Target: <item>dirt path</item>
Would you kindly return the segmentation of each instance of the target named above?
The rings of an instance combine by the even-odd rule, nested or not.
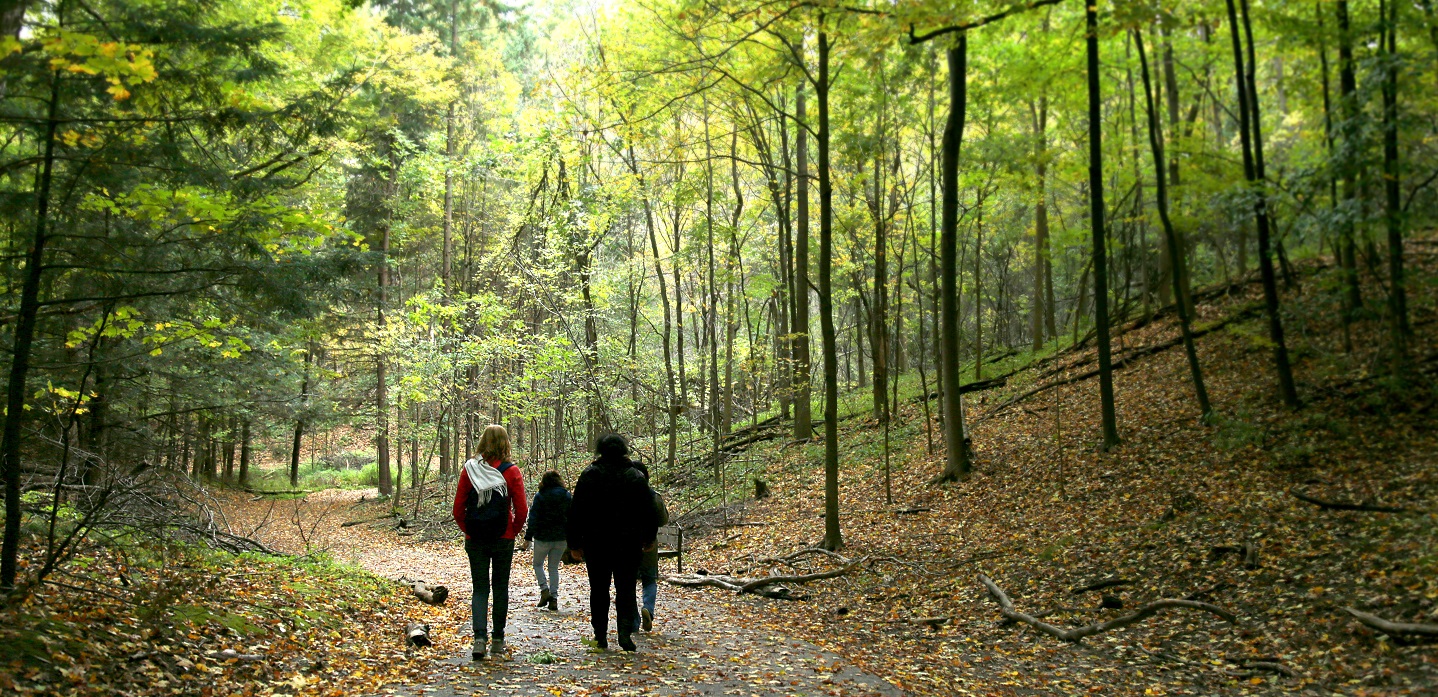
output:
[[[409,543],[386,527],[363,525],[341,528],[342,521],[372,518],[383,511],[368,504],[374,492],[319,492],[302,501],[269,503],[237,498],[226,508],[234,526],[280,549],[301,552],[306,544],[380,575],[424,580],[451,588],[446,626],[433,627],[434,650],[450,655],[422,684],[392,685],[382,695],[453,697],[475,695],[740,695],[766,697],[785,695],[903,695],[899,689],[846,663],[841,657],[754,621],[764,615],[764,607],[748,600],[732,599],[730,608],[720,602],[725,598],[709,591],[678,590],[661,583],[654,632],[635,636],[640,650],[631,654],[615,650],[613,608],[610,623],[610,651],[600,651],[589,645],[588,586],[582,565],[561,570],[560,612],[540,611],[530,552],[516,551],[512,568],[506,654],[477,663],[470,660],[470,582],[466,556],[458,543]]]

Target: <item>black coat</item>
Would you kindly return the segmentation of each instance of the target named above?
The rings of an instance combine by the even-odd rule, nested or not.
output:
[[[567,521],[572,498],[569,492],[562,486],[553,486],[540,490],[534,497],[529,512],[528,522],[525,539],[549,542],[565,540],[567,535]]]
[[[637,551],[655,540],[658,524],[653,503],[653,494],[643,474],[624,458],[601,458],[584,470],[575,484],[568,522],[568,547],[586,552]]]

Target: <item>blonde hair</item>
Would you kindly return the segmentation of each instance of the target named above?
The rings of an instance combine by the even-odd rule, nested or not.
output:
[[[511,449],[509,436],[506,429],[502,425],[492,424],[485,428],[480,437],[477,446],[478,453],[486,460],[500,459],[502,461],[509,461],[511,457]]]

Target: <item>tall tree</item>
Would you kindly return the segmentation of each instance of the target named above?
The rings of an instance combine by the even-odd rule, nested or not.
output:
[[[1282,325],[1270,239],[1270,224],[1266,191],[1260,116],[1254,75],[1253,40],[1247,12],[1247,0],[1243,0],[1242,25],[1233,0],[1226,0],[1230,24],[1239,101],[1239,122],[1245,177],[1253,192],[1261,279],[1275,367],[1279,383],[1280,398],[1289,407],[1296,408],[1300,405],[1293,379]],[[1247,62],[1244,56],[1244,43],[1240,36],[1240,27],[1247,36]]]
[[[961,399],[959,362],[960,346],[958,268],[958,163],[967,109],[967,33],[960,30],[947,54],[949,95],[949,112],[942,138],[941,153],[942,220],[940,238],[940,276],[942,284],[939,335],[939,358],[944,407],[944,439],[947,451],[945,467],[937,481],[951,481],[967,479],[972,469],[966,437]]]
[[[832,552],[844,546],[839,517],[838,409],[837,348],[833,296],[833,190],[830,154],[830,46],[828,33],[823,29],[824,19],[821,14],[818,36],[818,74],[815,86],[819,115],[819,124],[817,137],[820,202],[819,294],[821,329],[824,355],[825,423],[825,535],[820,546]]]
[[[1094,289],[1095,330],[1098,352],[1103,445],[1107,449],[1118,445],[1120,441],[1116,423],[1111,353],[1106,235],[1103,187],[1102,117],[1097,0],[1089,0],[1085,9],[1088,110],[1090,223],[1092,244],[1092,262]]]

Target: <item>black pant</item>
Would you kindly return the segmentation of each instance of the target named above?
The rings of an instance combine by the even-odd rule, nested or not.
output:
[[[491,569],[492,573],[493,607],[492,613],[493,629],[492,638],[497,641],[503,641],[507,617],[509,580],[514,548],[514,540],[501,539],[486,543],[466,538],[465,547],[468,556],[473,586],[472,611],[473,632],[477,640],[484,641],[490,636],[486,631],[484,619],[491,589]]]
[[[609,589],[612,578],[616,594],[615,601],[619,636],[623,637],[634,633],[638,626],[638,615],[636,589],[640,550],[636,548],[632,550],[584,550],[587,573],[590,585],[591,622],[597,640],[607,636],[610,599]]]

